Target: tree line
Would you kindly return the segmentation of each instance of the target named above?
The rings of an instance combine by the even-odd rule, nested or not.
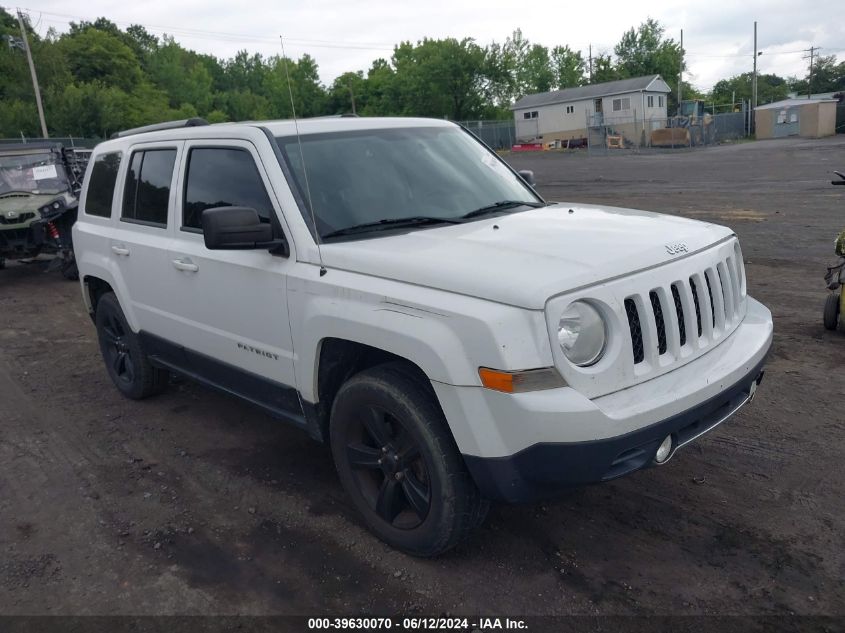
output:
[[[461,120],[510,118],[509,106],[522,95],[636,76],[661,74],[672,89],[668,106],[673,112],[683,57],[679,42],[667,37],[662,26],[652,18],[625,32],[612,50],[589,58],[565,45],[550,48],[530,42],[518,29],[503,42],[481,46],[470,38],[427,39],[396,44],[390,59],[377,58],[367,71],[344,72],[329,85],[321,83],[316,61],[306,53],[296,60],[241,52],[226,60],[184,48],[170,36],[157,37],[138,24],[123,30],[104,17],[92,22],[71,23],[68,32],[59,34],[53,29],[41,38],[24,18],[41,88],[48,128],[52,135],[106,138],[115,131],[161,121],[201,116],[211,122],[289,118],[292,114],[287,75],[298,117],[355,113],[366,116],[414,115]],[[25,56],[11,43],[0,47],[0,137],[40,136],[38,118]],[[814,91],[845,89],[845,65],[830,57],[819,59],[814,76]],[[717,82],[707,99],[719,104],[750,97],[750,73]],[[798,80],[763,74],[757,82],[760,103],[785,97],[788,90],[807,87]],[[17,18],[0,7],[0,40],[20,37]],[[705,97],[685,82],[682,88],[684,99]]]

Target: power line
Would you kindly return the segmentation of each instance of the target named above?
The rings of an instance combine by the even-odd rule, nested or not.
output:
[[[753,56],[752,52],[723,55],[714,55],[701,53],[697,53],[685,51],[685,56],[689,56],[701,58],[743,58]],[[765,53],[770,57],[780,55],[804,53],[808,51],[806,48],[801,50],[785,51],[775,51]]]
[[[116,21],[108,20],[118,26],[128,26],[137,25],[151,31],[202,39],[224,40],[238,42],[259,42],[276,43],[276,36],[247,35],[247,34],[205,30],[182,27],[177,27],[145,24],[137,22]],[[394,46],[382,43],[364,42],[351,42],[298,38],[285,38],[287,42],[309,47],[368,50],[393,50]],[[88,22],[93,22],[95,18],[69,14],[42,11],[26,8],[22,9],[45,16],[52,16],[61,20],[42,18],[45,22],[60,24],[70,24],[70,20],[78,20]]]

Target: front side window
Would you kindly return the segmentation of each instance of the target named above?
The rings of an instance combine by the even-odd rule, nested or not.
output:
[[[209,208],[232,206],[253,208],[257,211],[262,222],[269,222],[274,210],[252,155],[246,150],[238,148],[216,148],[192,148],[189,155],[183,209],[183,228],[198,229],[202,227],[202,212]]]
[[[654,107],[654,97],[652,96],[648,96],[647,99],[647,103],[648,107]]]
[[[392,128],[305,135],[301,137],[302,153],[295,136],[277,138],[277,142],[294,178],[294,183],[307,208],[308,195],[303,164],[304,159],[316,223],[321,236],[364,224],[419,218],[457,222],[473,218],[462,217],[471,212],[494,205],[512,212],[543,204],[536,194],[495,155],[471,136],[456,127],[421,127],[417,128]],[[310,214],[306,208],[303,213],[307,222],[311,224]]]
[[[94,162],[88,187],[86,199],[86,214],[104,217],[111,217],[112,202],[121,155],[118,151],[99,155]]]
[[[664,98],[663,96],[659,96],[658,99],[659,107],[663,107],[664,105]]]
[[[133,153],[126,180],[121,219],[166,227],[167,223],[170,190],[176,155],[176,149],[140,151]]]

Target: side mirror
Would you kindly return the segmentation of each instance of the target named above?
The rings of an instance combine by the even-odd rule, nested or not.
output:
[[[241,207],[218,207],[204,210],[202,214],[202,221],[204,240],[207,249],[215,250],[269,249],[276,245],[271,224],[262,222],[256,210],[251,208]]]
[[[517,172],[521,178],[529,185],[534,188],[535,182],[534,173],[532,170],[521,170]]]

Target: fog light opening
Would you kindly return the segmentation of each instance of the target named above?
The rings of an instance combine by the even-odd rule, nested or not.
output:
[[[658,448],[655,455],[655,463],[662,464],[668,460],[672,453],[673,445],[673,440],[672,435],[668,435],[663,441]]]

